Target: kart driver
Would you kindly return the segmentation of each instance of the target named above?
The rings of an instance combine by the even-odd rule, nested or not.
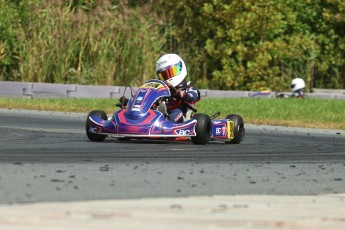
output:
[[[291,90],[292,94],[290,95],[289,95],[282,93],[277,93],[277,97],[280,98],[303,98],[304,96],[304,95],[303,91],[305,87],[305,83],[303,79],[301,78],[294,78],[291,82]]]
[[[168,120],[177,123],[183,122],[185,118],[189,118],[187,115],[190,106],[194,107],[195,103],[200,100],[200,93],[198,89],[193,87],[189,82],[186,83],[185,79],[187,75],[187,69],[184,62],[180,56],[176,54],[166,54],[161,56],[156,63],[156,72],[158,79],[166,82],[169,87],[173,87],[177,90],[171,90],[172,96],[166,103],[167,112],[168,116]]]
[[[294,93],[290,96],[293,97],[298,98],[302,98],[304,97],[303,90],[305,87],[305,83],[303,79],[301,78],[296,78],[292,80],[291,85],[291,92]]]

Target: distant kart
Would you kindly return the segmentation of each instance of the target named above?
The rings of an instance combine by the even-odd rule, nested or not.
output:
[[[182,123],[176,123],[172,122],[167,119],[168,115],[166,111],[165,101],[171,99],[176,93],[176,89],[159,80],[154,79],[144,83],[129,100],[124,100],[124,96],[120,100],[121,104],[116,105],[121,108],[115,112],[112,117],[108,118],[105,112],[97,110],[91,111],[87,117],[86,124],[86,133],[89,140],[96,142],[102,142],[108,137],[118,138],[119,140],[140,139],[191,140],[194,144],[203,145],[207,144],[211,140],[220,140],[227,143],[238,144],[244,139],[245,133],[244,123],[241,116],[234,114],[230,114],[224,119],[215,120],[214,118],[219,116],[219,112],[210,117],[206,114],[198,113],[193,106],[186,104],[190,111],[190,114],[195,111],[195,114],[186,117]]]

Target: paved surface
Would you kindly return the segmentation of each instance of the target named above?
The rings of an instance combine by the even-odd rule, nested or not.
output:
[[[52,203],[6,206],[0,206],[0,229],[18,230],[23,229],[27,230],[68,229],[80,230],[97,229],[157,230],[224,229],[261,229],[328,230],[345,230],[345,194],[339,195],[307,196],[225,196],[178,198],[163,198],[132,200],[75,202],[71,203]]]
[[[80,114],[22,111],[11,110],[0,110],[0,214],[0,229],[38,229],[38,227],[54,229],[87,229],[86,222],[89,228],[152,229],[177,229],[227,229],[234,225],[236,229],[271,228],[281,227],[295,229],[345,229],[344,220],[343,198],[341,194],[345,192],[345,130],[320,130],[247,125],[247,136],[245,141],[239,145],[228,145],[218,142],[200,147],[187,142],[178,142],[174,143],[161,141],[152,142],[142,141],[121,142],[110,139],[103,143],[92,143],[87,140],[84,129],[86,114]]]

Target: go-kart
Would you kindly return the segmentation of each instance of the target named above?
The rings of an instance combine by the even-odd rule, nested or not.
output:
[[[96,142],[102,142],[108,137],[117,138],[122,141],[132,139],[152,139],[191,140],[194,144],[203,145],[207,144],[211,140],[220,140],[232,144],[238,144],[244,139],[245,133],[244,123],[241,116],[234,114],[230,114],[224,119],[214,119],[220,114],[219,112],[210,117],[206,114],[198,113],[194,107],[188,104],[189,112],[182,123],[176,123],[168,120],[169,113],[167,113],[165,101],[170,99],[176,95],[176,89],[162,81],[154,79],[146,82],[133,93],[130,99],[125,100],[124,96],[120,98],[120,102],[116,105],[121,108],[115,112],[109,119],[104,111],[96,110],[90,112],[87,117],[86,124],[86,133],[89,140]]]

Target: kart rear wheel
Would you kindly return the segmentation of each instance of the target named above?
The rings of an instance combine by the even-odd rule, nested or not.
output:
[[[97,110],[93,110],[95,111],[92,111],[88,114],[86,122],[86,133],[89,140],[95,142],[101,142],[105,140],[106,136],[106,135],[99,134],[93,133],[90,132],[90,128],[92,123],[89,118],[91,117],[89,116],[97,116],[102,119],[105,120],[107,120],[107,116],[105,112],[103,111]]]
[[[238,144],[242,142],[244,140],[245,132],[244,124],[243,119],[240,115],[235,114],[231,114],[226,116],[226,119],[228,119],[234,123],[234,138],[230,141],[225,143],[234,144]]]
[[[209,116],[205,114],[196,114],[191,118],[197,120],[197,122],[195,128],[196,136],[192,136],[191,139],[194,144],[201,145],[205,145],[210,141],[211,135],[211,126],[212,128],[211,120]]]

